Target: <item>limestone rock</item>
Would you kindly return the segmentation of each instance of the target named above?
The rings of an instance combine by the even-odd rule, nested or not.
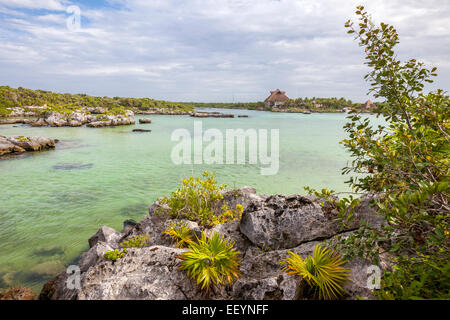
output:
[[[105,242],[106,243],[110,246],[116,249],[119,245],[119,241],[123,236],[123,234],[113,229],[106,226],[104,226],[99,229],[97,233],[95,234],[88,240],[90,248],[94,247],[97,243],[101,242]]]
[[[158,300],[173,300],[194,299],[199,297],[199,293],[195,286],[184,272],[178,270],[180,260],[176,258],[184,251],[180,249],[158,246],[139,249],[134,248],[128,250],[128,254],[124,258],[117,260],[114,264],[110,261],[103,261],[88,271],[83,279],[82,288],[78,293],[78,299],[83,300]]]
[[[241,232],[247,236],[254,245],[261,247],[269,247],[273,249],[278,249],[293,248],[304,242],[320,239],[332,236],[340,231],[340,224],[334,220],[332,216],[327,216],[322,209],[319,203],[314,202],[310,199],[299,195],[289,196],[276,195],[268,198],[264,201],[247,207],[243,214],[240,226]]]

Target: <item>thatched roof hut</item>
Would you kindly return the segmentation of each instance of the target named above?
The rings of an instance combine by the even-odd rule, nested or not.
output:
[[[277,89],[273,91],[270,91],[270,96],[264,100],[265,104],[269,106],[277,106],[282,104],[288,100],[290,99],[285,94],[286,92],[285,91],[281,91],[278,89]]]

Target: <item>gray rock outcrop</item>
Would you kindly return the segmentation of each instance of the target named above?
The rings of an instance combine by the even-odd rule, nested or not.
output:
[[[54,148],[57,140],[52,139],[40,136],[27,137],[21,136],[12,136],[10,137],[0,136],[0,156],[8,154],[21,153],[29,151],[29,152],[40,151]]]
[[[368,207],[369,199],[362,201],[356,212],[357,217],[347,229],[343,229],[334,217],[336,213],[320,205],[320,199],[300,196],[259,196],[254,189],[249,187],[237,190],[224,192],[224,200],[231,208],[238,203],[244,205],[244,213],[241,221],[226,222],[206,231],[210,234],[217,231],[228,240],[234,243],[241,259],[240,269],[241,275],[233,284],[213,290],[206,296],[185,273],[179,270],[181,260],[177,258],[183,253],[184,249],[175,248],[175,243],[162,232],[174,221],[163,214],[155,214],[168,209],[156,202],[149,209],[149,215],[137,223],[130,226],[123,233],[104,226],[93,236],[89,239],[90,250],[82,254],[78,262],[81,273],[81,288],[71,290],[66,287],[67,273],[62,273],[46,284],[40,295],[40,299],[107,299],[111,300],[120,299],[182,300],[197,299],[282,299],[286,300],[305,299],[304,292],[305,282],[302,278],[284,273],[280,264],[290,250],[304,258],[313,253],[315,246],[339,233],[343,236],[349,235],[362,217],[377,220],[372,209]],[[346,294],[343,299],[354,299],[361,297],[368,299],[374,298],[367,285],[369,263],[362,259],[355,259],[346,263],[344,267],[350,270],[349,280],[345,285]],[[109,250],[120,248],[120,242],[138,235],[148,235],[148,244],[143,248],[130,248],[124,257],[113,262],[104,258],[104,253]],[[203,230],[196,222],[184,221],[198,237]]]
[[[29,122],[30,125],[39,127],[41,126],[64,127],[62,126],[78,127],[84,125],[96,128],[110,126],[114,126],[135,124],[134,112],[126,110],[124,114],[111,115],[106,113],[104,114],[98,114],[95,112],[107,112],[100,108],[86,108],[88,109],[83,109],[67,114],[55,112],[43,112],[36,121]],[[88,111],[91,110],[96,113],[92,113]]]

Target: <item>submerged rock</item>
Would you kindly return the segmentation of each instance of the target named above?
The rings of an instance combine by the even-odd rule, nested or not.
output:
[[[58,255],[64,255],[65,253],[63,248],[59,246],[53,246],[51,247],[40,247],[36,248],[33,252],[33,255],[46,257]]]
[[[93,167],[93,163],[62,163],[52,166],[53,169],[58,170],[77,170],[88,169]]]
[[[150,132],[153,130],[141,129],[133,129],[132,132],[140,132],[141,133]]]
[[[39,277],[45,278],[48,277],[52,277],[65,270],[65,265],[62,261],[56,260],[52,261],[49,261],[41,263],[37,265],[36,265],[30,269],[30,273]]]

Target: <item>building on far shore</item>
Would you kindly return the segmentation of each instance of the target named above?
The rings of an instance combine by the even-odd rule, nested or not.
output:
[[[274,90],[276,91],[270,91],[270,95],[269,97],[265,99],[264,103],[267,108],[272,107],[278,107],[288,100],[290,99],[286,96],[285,91],[281,91],[278,89]]]
[[[367,103],[365,103],[361,106],[361,110],[369,111],[377,109],[377,107],[370,99],[365,102]]]

